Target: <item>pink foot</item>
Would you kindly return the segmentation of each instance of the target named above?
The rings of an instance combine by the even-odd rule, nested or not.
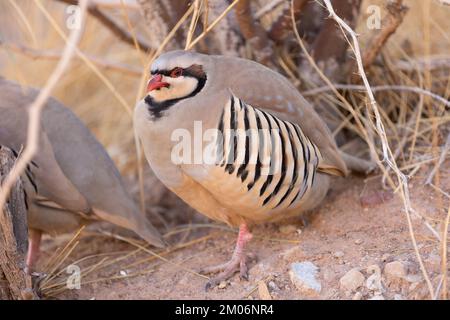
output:
[[[216,266],[208,267],[203,269],[201,273],[213,273],[220,272],[218,275],[210,279],[206,285],[205,290],[208,290],[234,275],[238,271],[239,271],[241,279],[248,280],[247,256],[244,251],[246,243],[252,239],[252,235],[249,231],[245,223],[240,225],[238,238],[237,239],[236,246],[234,251],[232,257],[229,262]]]
[[[31,273],[33,268],[38,259],[39,255],[42,232],[39,230],[33,229],[29,229],[29,240],[27,256],[26,261],[27,271],[30,275]]]

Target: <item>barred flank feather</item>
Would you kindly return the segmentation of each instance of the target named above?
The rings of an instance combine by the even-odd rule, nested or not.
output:
[[[231,96],[229,100],[225,106],[217,126],[219,134],[216,141],[218,159],[217,164],[232,177],[238,179],[247,187],[247,191],[252,193],[261,199],[261,205],[270,209],[279,208],[287,208],[299,201],[314,182],[316,171],[322,158],[318,149],[303,133],[299,125],[286,121],[281,120],[269,113],[246,104],[235,96]]]

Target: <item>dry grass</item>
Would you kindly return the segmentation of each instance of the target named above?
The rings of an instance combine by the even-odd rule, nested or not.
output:
[[[335,134],[344,129],[354,133],[368,143],[370,147],[360,148],[360,156],[381,157],[382,179],[388,187],[394,188],[405,200],[405,211],[419,218],[435,239],[442,256],[442,270],[441,285],[434,285],[428,280],[429,296],[447,298],[447,272],[446,243],[449,219],[449,186],[441,184],[443,175],[449,175],[443,166],[448,156],[448,150],[444,145],[450,132],[450,116],[447,102],[450,94],[450,67],[431,70],[435,60],[447,58],[450,51],[449,19],[450,7],[444,7],[437,1],[430,0],[422,1],[411,0],[403,2],[410,8],[403,23],[385,47],[380,60],[367,74],[371,87],[383,86],[386,90],[373,90],[379,113],[376,120],[382,121],[386,145],[381,144],[375,134],[380,134],[380,128],[370,123],[367,117],[374,116],[366,97],[366,91],[355,90],[323,92],[309,98],[313,101],[327,103],[337,110],[340,124]],[[174,31],[158,49],[146,56],[139,49],[117,41],[111,33],[90,16],[79,48],[78,59],[73,60],[70,67],[55,89],[55,96],[75,111],[105,146],[123,174],[135,176],[139,166],[129,111],[142,94],[149,64],[164,48]],[[54,67],[64,45],[62,33],[66,34],[64,6],[51,0],[44,1],[48,17],[30,0],[0,1],[1,18],[0,23],[0,74],[26,85],[43,86]],[[148,248],[129,239],[119,239],[132,244],[136,249],[104,256],[86,257],[83,272],[93,276],[88,282],[120,279],[152,271],[157,265],[141,272],[136,267],[153,260],[171,263],[166,256],[179,249],[206,240],[206,236],[173,246],[168,252],[149,252]],[[409,200],[401,180],[395,181],[397,167],[408,178],[415,176],[419,170],[427,170],[430,191],[437,194],[436,206],[438,214],[431,219],[415,209],[414,200]],[[45,295],[54,296],[64,290],[65,279],[62,271],[67,258],[78,243],[75,237],[51,262],[41,286]],[[196,5],[191,7],[176,27],[183,25],[191,30],[183,47],[189,48],[202,39],[216,24],[210,24],[198,38],[194,38],[192,31],[200,18],[202,1],[195,1]],[[117,18],[127,26],[131,34],[146,32],[133,9],[121,7],[117,10]],[[133,267],[135,271],[122,276],[113,275],[99,279],[94,277],[96,271],[119,261],[126,263],[126,267]],[[305,81],[292,66],[288,56],[279,57],[286,75],[296,82]],[[363,50],[370,33],[365,24],[366,18],[363,14],[356,30]],[[362,13],[369,4],[383,4],[385,0],[365,0]],[[171,236],[187,229],[172,230],[167,236]],[[310,94],[318,92],[316,87],[311,84]],[[399,89],[403,87],[412,88],[412,92]],[[393,166],[385,166],[387,158]],[[188,230],[202,226],[187,226]],[[416,248],[419,260],[421,252]],[[413,242],[415,234],[411,228]],[[137,257],[146,253],[145,257]]]

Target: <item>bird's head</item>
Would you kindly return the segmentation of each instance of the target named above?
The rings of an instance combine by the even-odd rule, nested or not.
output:
[[[207,80],[206,74],[204,70],[204,62],[203,55],[191,52],[183,51],[173,51],[164,54],[154,61],[151,68],[151,77],[147,85],[147,94],[146,101],[150,106],[154,106],[162,104],[172,104],[183,99],[194,96],[202,90]]]

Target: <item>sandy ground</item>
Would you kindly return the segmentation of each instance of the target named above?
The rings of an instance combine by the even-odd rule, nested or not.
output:
[[[83,233],[78,245],[63,265],[67,265],[83,257],[93,256],[79,264],[82,270],[82,281],[80,290],[67,290],[56,295],[56,299],[262,299],[418,299],[429,298],[428,290],[415,255],[406,218],[400,198],[385,193],[379,198],[380,179],[353,177],[349,179],[336,179],[324,203],[304,219],[294,219],[276,224],[259,225],[252,228],[254,237],[248,249],[256,255],[256,261],[250,262],[249,281],[240,280],[237,274],[227,282],[207,292],[204,289],[207,280],[194,272],[203,267],[221,263],[227,260],[232,252],[236,234],[231,231],[211,226],[211,222],[196,214],[192,214],[183,206],[175,214],[186,213],[181,220],[192,220],[192,228],[167,238],[173,245],[169,253],[161,253],[169,262],[152,257],[150,253],[142,251],[136,252],[136,247],[117,239],[87,232]],[[423,183],[429,169],[415,175],[411,183],[411,196],[414,209],[429,220],[434,229],[441,232],[448,205],[448,199]],[[420,252],[433,285],[437,287],[441,277],[440,244],[419,218],[413,217],[414,232],[417,239]],[[308,281],[299,283],[290,273],[293,263],[308,262],[316,266],[315,283],[320,285],[320,291],[308,288]],[[55,239],[47,238],[44,243],[41,264],[60,246],[68,240],[67,236]],[[445,191],[449,193],[450,177],[444,173],[441,177],[441,185],[448,186]],[[89,268],[99,262],[98,268],[89,272]],[[208,227],[198,227],[202,223],[206,223]],[[61,279],[67,277],[63,271]],[[181,244],[185,247],[174,249]],[[356,268],[345,277],[348,271]]]

